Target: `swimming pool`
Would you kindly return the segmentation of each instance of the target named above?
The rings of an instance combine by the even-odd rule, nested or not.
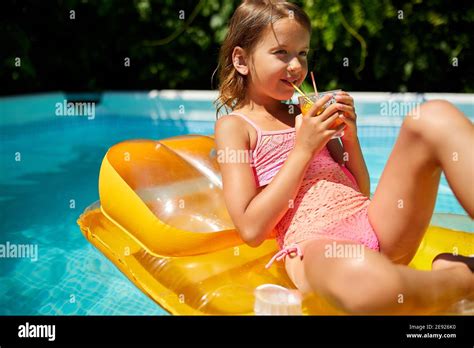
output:
[[[0,244],[37,245],[37,258],[0,258],[0,315],[166,315],[167,313],[136,288],[108,259],[90,245],[80,233],[76,220],[85,207],[98,199],[97,182],[101,160],[109,147],[123,140],[137,138],[159,139],[181,134],[213,134],[215,114],[211,101],[215,94],[208,92],[149,91],[145,92],[103,93],[99,95],[65,95],[61,93],[0,98],[0,217],[2,224]],[[354,93],[359,119],[359,135],[371,178],[371,193],[374,191],[396,138],[403,115],[400,106],[421,100],[437,98],[439,95],[394,95],[386,93]],[[54,106],[67,100],[101,101],[95,105],[94,117],[58,115]],[[453,195],[443,175],[435,209],[436,213],[466,214]],[[457,104],[473,121],[474,105],[472,95],[442,95]],[[472,222],[460,218],[460,228],[472,231]]]

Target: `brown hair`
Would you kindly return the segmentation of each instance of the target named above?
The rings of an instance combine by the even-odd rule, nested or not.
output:
[[[216,115],[216,119],[218,117],[220,110],[224,107],[227,112],[239,107],[245,97],[247,82],[247,76],[241,75],[235,68],[232,61],[232,54],[235,47],[238,46],[242,47],[246,52],[250,54],[261,38],[262,34],[268,25],[273,25],[277,21],[283,18],[287,18],[291,14],[293,18],[311,33],[311,23],[309,18],[305,12],[298,6],[289,2],[281,0],[244,0],[234,13],[230,21],[228,31],[220,49],[219,56],[219,60],[217,69],[219,78],[219,93],[218,97],[214,102],[217,108]]]

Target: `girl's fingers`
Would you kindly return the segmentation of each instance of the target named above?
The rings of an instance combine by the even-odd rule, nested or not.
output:
[[[353,100],[352,96],[347,92],[345,91],[339,91],[341,92],[337,92],[335,96],[336,98],[340,98],[342,97],[346,98],[348,97]]]
[[[340,117],[342,121],[346,122],[347,121],[354,122],[354,120],[350,118],[343,116],[341,117]]]
[[[327,125],[327,126],[332,124],[334,121],[340,117],[338,112],[336,112],[330,116],[321,123],[326,125]]]
[[[339,104],[342,106],[338,107],[338,110],[342,111],[347,118],[354,120],[356,120],[356,116],[354,107],[350,105],[343,104]]]
[[[317,111],[319,111],[324,105],[327,102],[331,99],[331,95],[326,95],[322,98],[318,100],[314,103],[306,114],[308,116],[315,116]]]
[[[354,111],[348,111],[350,112],[345,112],[343,116],[345,116],[345,117],[355,121],[357,117]]]
[[[323,120],[327,119],[329,117],[336,112],[340,111],[341,112],[349,112],[347,113],[353,112],[353,108],[351,106],[340,103],[334,103],[336,104],[332,104],[324,110],[324,112],[320,115],[320,119]]]
[[[351,96],[347,95],[338,95],[335,97],[337,102],[340,102],[345,104],[352,105],[354,104],[353,98]]]
[[[344,91],[340,91],[336,92],[336,95],[350,95],[348,92]]]
[[[350,105],[342,104],[341,103],[339,108],[338,106],[338,110],[349,113],[354,113],[354,108]]]

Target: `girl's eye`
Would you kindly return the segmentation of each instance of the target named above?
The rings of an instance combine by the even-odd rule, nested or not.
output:
[[[287,54],[287,51],[285,50],[277,50],[279,51],[275,51],[274,54]],[[307,57],[308,53],[309,52],[303,51],[299,53],[300,56]]]

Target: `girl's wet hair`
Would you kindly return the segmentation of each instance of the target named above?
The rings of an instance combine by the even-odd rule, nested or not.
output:
[[[310,20],[306,13],[298,6],[287,1],[275,0],[244,0],[234,13],[230,20],[228,31],[220,49],[218,66],[217,68],[219,80],[219,94],[214,103],[217,109],[216,114],[217,118],[222,108],[227,112],[231,111],[239,107],[244,100],[247,86],[247,76],[241,75],[235,68],[232,61],[232,55],[233,51],[236,46],[242,47],[250,55],[261,38],[262,34],[269,25],[271,26],[280,19],[287,18],[294,19],[311,33],[311,25]]]

